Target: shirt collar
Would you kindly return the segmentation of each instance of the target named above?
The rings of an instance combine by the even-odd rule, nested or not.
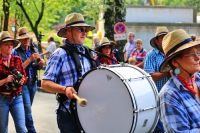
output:
[[[28,45],[28,50],[24,49],[21,45],[21,47],[23,50],[24,51],[30,51],[30,47]]]
[[[164,56],[164,55],[159,49],[155,47],[153,50],[154,50],[156,54],[160,54]]]

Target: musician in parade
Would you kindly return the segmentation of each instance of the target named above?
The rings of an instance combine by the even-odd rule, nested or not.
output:
[[[71,110],[70,102],[74,97],[73,93],[77,93],[77,89],[75,86],[79,78],[83,76],[87,72],[93,68],[95,68],[95,64],[93,60],[93,55],[89,52],[88,48],[84,47],[83,44],[85,41],[88,32],[96,28],[87,24],[85,22],[83,15],[79,13],[72,13],[66,16],[65,21],[66,26],[58,31],[57,35],[64,38],[67,38],[64,45],[56,50],[52,55],[50,59],[47,67],[43,76],[42,84],[42,88],[50,92],[57,93],[57,97],[58,105],[56,110],[57,116],[57,122],[60,133],[80,133],[80,129],[79,129],[78,125],[73,116],[73,110]]]
[[[18,35],[17,40],[19,40],[20,44],[20,46],[15,48],[13,52],[13,55],[17,55],[20,56],[23,62],[23,66],[26,71],[26,73],[28,77],[28,82],[24,85],[22,87],[22,92],[24,106],[25,110],[26,126],[28,132],[30,133],[34,133],[36,132],[33,121],[31,108],[34,98],[37,88],[37,70],[41,69],[45,63],[43,59],[40,59],[40,54],[39,54],[37,49],[32,46],[30,46],[30,40],[31,36],[29,35],[28,30],[26,27],[22,27],[18,29]]]
[[[168,33],[168,29],[165,27],[157,27],[155,35],[150,41],[150,43],[153,48],[152,50],[147,53],[144,63],[144,71],[145,71],[150,74],[155,83],[156,87],[157,87],[157,91],[160,92],[160,91],[163,86],[168,80],[168,76],[170,76],[170,74],[168,72],[162,73],[159,72],[159,68],[162,62],[164,61],[165,57],[164,52],[163,54],[162,44],[162,40],[164,36]],[[155,129],[154,128],[154,133],[164,133],[164,130],[162,122],[159,120],[157,125]]]
[[[159,94],[160,102],[161,119],[163,123],[166,133],[198,133],[200,132],[200,103],[199,105],[200,99],[200,73],[199,75],[200,67],[199,63],[200,59],[200,41],[193,41],[187,33],[183,29],[178,29],[167,34],[163,39],[162,44],[164,52],[166,56],[165,61],[161,64],[160,68],[160,72],[164,73],[170,71],[172,68],[173,72],[171,77],[161,90]]]
[[[9,112],[12,116],[14,121],[15,127],[17,133],[26,133],[25,126],[25,116],[23,104],[22,93],[22,85],[26,83],[26,73],[24,69],[22,64],[22,60],[17,56],[11,55],[13,48],[13,47],[17,46],[19,42],[16,40],[12,39],[10,33],[7,31],[2,31],[0,34],[0,52],[1,50],[0,59],[0,133],[6,133],[8,132],[8,128]],[[15,81],[19,81],[20,82],[15,82]],[[17,72],[18,74],[14,73]]]
[[[102,56],[101,54],[97,54],[97,57],[96,55],[95,59],[97,66],[100,66],[102,64],[110,65],[117,64],[117,60],[112,51],[114,49],[115,45],[115,44],[110,42],[107,37],[104,37],[100,42],[100,46],[96,47],[95,51],[100,52],[98,53],[102,53]],[[109,56],[111,58],[108,58]],[[106,56],[104,56],[105,54]],[[107,55],[108,57],[106,57]]]

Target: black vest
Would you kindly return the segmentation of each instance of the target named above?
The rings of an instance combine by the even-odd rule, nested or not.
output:
[[[30,66],[32,66],[34,73],[35,77],[32,78],[35,78],[37,80],[38,79],[37,74],[37,70],[39,70],[39,66],[37,60],[36,60],[32,62],[25,68],[25,69],[27,76],[29,76],[29,72],[28,71]],[[24,52],[24,51],[21,46],[17,48],[16,49],[16,50],[18,54],[24,63],[27,59],[28,59]],[[31,51],[31,56],[33,53],[33,51]]]

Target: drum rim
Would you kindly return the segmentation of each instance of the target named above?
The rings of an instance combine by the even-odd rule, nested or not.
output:
[[[151,85],[153,89],[155,95],[157,107],[156,108],[156,119],[155,119],[153,124],[150,130],[148,131],[151,131],[155,128],[157,123],[159,119],[159,108],[158,110],[160,101],[158,96],[158,92],[156,88],[157,88],[152,78],[149,74],[142,69],[138,67],[131,65],[128,64],[128,66],[135,68],[141,72],[142,74],[146,75],[147,79]],[[150,80],[151,78],[152,80]]]

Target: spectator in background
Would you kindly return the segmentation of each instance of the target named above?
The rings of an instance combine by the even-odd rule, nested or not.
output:
[[[100,66],[102,64],[110,65],[115,64],[117,64],[117,60],[112,52],[112,51],[114,48],[114,44],[111,44],[107,37],[104,37],[101,41],[101,45],[95,49],[97,51],[104,54],[105,55],[113,59],[110,59],[104,56],[99,55],[95,57],[95,60],[97,64],[97,66]]]
[[[137,62],[136,61],[135,65],[143,69],[144,61],[145,58],[147,53],[146,49],[143,48],[143,44],[141,39],[137,39],[135,42],[136,46],[136,49],[132,51],[131,55],[130,56],[135,58]]]
[[[196,39],[196,35],[195,34],[191,34],[190,36],[193,41],[197,40]]]
[[[94,50],[99,46],[100,46],[99,42],[100,44],[100,39],[98,37],[94,37],[93,40],[93,45],[92,50],[96,51]],[[96,55],[96,53],[94,51],[93,54],[94,58]]]
[[[48,65],[48,60],[49,60],[52,54],[56,49],[56,43],[54,42],[54,38],[53,37],[49,37],[48,40],[48,46],[45,46],[40,43],[38,44],[41,45],[41,48],[47,50],[45,52],[41,54],[41,56],[45,55],[47,59],[47,63]]]
[[[111,44],[115,46],[113,50],[112,51],[118,62],[121,62],[121,60],[119,52],[117,48],[116,47],[116,42],[112,41],[110,41]]]
[[[134,38],[135,40],[135,34],[133,32],[129,32],[128,35],[128,41],[125,45],[123,50],[124,54],[124,62],[128,62],[128,60],[132,51],[136,48]]]
[[[128,61],[128,64],[133,65],[135,65],[137,61],[134,57],[130,57]]]
[[[168,76],[170,76],[171,75],[167,72],[163,73],[159,72],[159,68],[162,63],[165,59],[165,57],[162,46],[162,41],[164,36],[168,33],[168,29],[165,27],[157,27],[155,37],[153,37],[150,41],[150,43],[153,48],[150,52],[147,53],[144,64],[144,70],[148,73],[150,74],[156,85],[158,92],[160,92],[160,91],[163,86],[167,81],[168,80]],[[162,122],[159,120],[156,127],[155,128],[153,133],[164,133],[164,128]]]

